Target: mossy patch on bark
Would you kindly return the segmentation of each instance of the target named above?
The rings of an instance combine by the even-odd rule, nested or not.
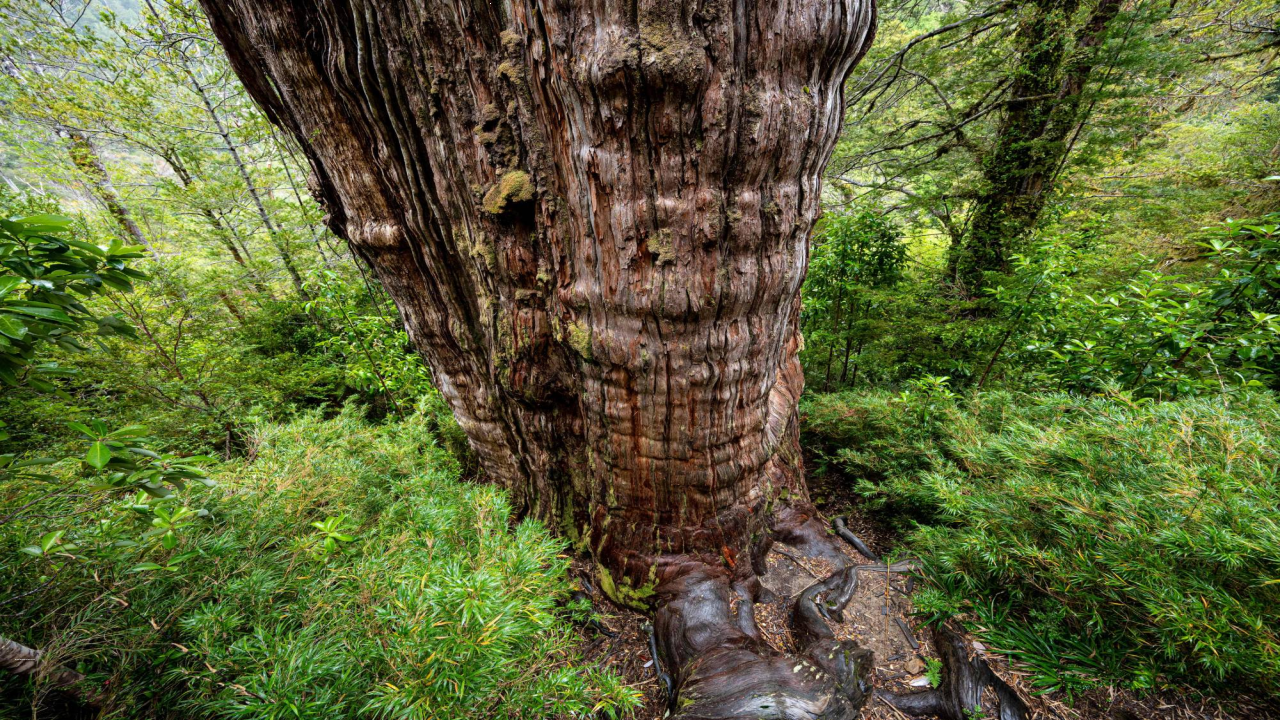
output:
[[[569,325],[567,332],[569,345],[584,359],[589,361],[592,359],[591,338],[591,329],[586,324],[580,321],[575,321]]]
[[[597,568],[602,592],[608,597],[619,604],[639,610],[647,610],[649,606],[648,599],[656,594],[656,566],[651,566],[649,581],[639,587],[632,587],[630,580],[624,576],[616,583],[607,568],[602,564],[598,564]]]
[[[673,263],[675,259],[675,253],[672,238],[672,232],[668,229],[663,229],[649,236],[647,240],[647,246],[649,250],[655,257],[655,261],[658,265]]]
[[[513,170],[505,174],[486,194],[483,201],[483,206],[486,212],[496,216],[502,214],[516,204],[532,200],[534,195],[534,186],[531,178],[528,173],[520,170]]]
[[[665,79],[690,84],[695,83],[700,76],[702,67],[705,62],[705,53],[679,26],[677,17],[663,17],[650,12],[647,17],[642,17],[639,24],[642,62],[646,68],[656,68]]]
[[[514,84],[518,84],[523,80],[524,76],[523,68],[510,61],[504,61],[498,65],[497,72],[499,76]]]

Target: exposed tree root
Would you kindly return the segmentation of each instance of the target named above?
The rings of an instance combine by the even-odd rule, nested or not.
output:
[[[649,651],[656,677],[662,690],[668,713],[673,712],[675,708],[676,692],[673,678],[663,670],[663,666],[658,651],[655,633],[652,625],[646,624],[644,630],[647,637]]]
[[[71,717],[88,716],[94,714],[90,709],[98,706],[100,698],[96,693],[77,685],[85,679],[84,675],[77,671],[63,666],[49,663],[43,652],[4,637],[0,637],[0,670],[24,676],[31,675],[43,678],[55,690],[61,691],[64,696],[62,700],[70,705],[65,711],[64,716]]]
[[[54,687],[63,688],[84,680],[84,676],[77,671],[59,666],[42,668],[42,652],[28,647],[10,639],[0,637],[0,669],[20,675],[31,675],[43,672]]]
[[[933,631],[934,643],[943,665],[941,685],[936,689],[918,693],[900,695],[884,691],[877,691],[877,696],[904,713],[915,716],[933,715],[950,720],[967,720],[973,716],[975,709],[981,710],[983,693],[989,687],[995,692],[1000,720],[1024,720],[1029,714],[1029,709],[1013,689],[991,671],[985,660],[973,653],[961,634],[945,625]]]
[[[838,640],[826,620],[838,617],[858,586],[857,568],[831,539],[820,522],[807,513],[787,508],[778,514],[769,540],[758,545],[752,571],[735,578],[725,568],[694,561],[670,569],[658,586],[659,603],[655,618],[655,636],[659,651],[673,677],[676,691],[671,714],[685,720],[769,719],[786,720],[853,720],[868,699],[872,653],[850,640]],[[790,616],[793,636],[800,651],[795,658],[776,651],[763,641],[755,622],[753,606],[767,593],[753,572],[763,574],[763,559],[773,540],[786,544],[808,557],[824,559],[836,568],[830,576],[807,587],[797,599]]]
[[[875,562],[879,562],[880,558],[859,538],[852,532],[848,529],[845,518],[842,516],[834,519],[832,525],[834,532],[851,545],[861,554]]]

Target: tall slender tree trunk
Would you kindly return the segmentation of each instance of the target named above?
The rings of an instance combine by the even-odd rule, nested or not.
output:
[[[1073,38],[1072,21],[1081,5],[1080,0],[1038,0],[1027,4],[1027,14],[1017,32],[1021,53],[1009,93],[1011,98],[997,134],[996,145],[983,161],[984,189],[975,203],[967,232],[953,248],[950,260],[953,277],[971,296],[978,296],[985,284],[984,273],[1007,271],[1009,258],[1016,243],[1036,226],[1056,176],[1070,151],[1069,135],[1088,118],[1084,92],[1098,58],[1097,49],[1121,7],[1121,0],[1098,0]]]
[[[235,318],[242,327],[245,322],[245,317],[235,303],[225,291],[218,291],[217,295],[231,315]]]
[[[89,184],[93,193],[106,207],[109,213],[123,231],[129,240],[145,248],[154,255],[153,246],[137,224],[128,208],[119,197],[102,161],[97,149],[88,136],[74,128],[63,127],[58,130],[68,138],[70,155],[72,162]]]
[[[267,211],[260,192],[240,154],[235,142],[204,87],[193,74],[188,73],[190,81],[201,99],[240,176],[253,203],[270,241],[277,252],[299,296],[305,301],[313,300],[310,295],[287,247],[280,238],[278,229]]]
[[[309,303],[312,299],[286,245],[281,239],[277,227],[267,211],[260,192],[240,154],[236,144],[204,85],[192,70],[185,52],[179,50],[177,57],[183,73],[201,101],[243,182],[271,243],[276,250],[300,298]],[[147,4],[152,14],[160,23],[163,30],[168,32],[162,17],[148,0]]]
[[[196,202],[197,210],[209,223],[215,237],[221,242],[233,259],[244,271],[259,294],[269,299],[273,298],[272,293],[249,265],[228,228],[209,205],[202,200]],[[176,157],[176,153],[166,153],[164,157],[179,179],[184,189],[190,190],[195,180],[187,166]]]
[[[801,645],[823,673],[805,675],[760,642],[749,613],[730,598],[754,597],[772,539],[821,547],[801,473],[796,404],[804,382],[797,355],[799,294],[819,198],[819,179],[842,124],[842,83],[871,40],[875,16],[871,0],[757,0],[706,5],[670,0],[632,2],[427,0],[419,4],[381,0],[203,0],[213,26],[250,94],[305,149],[330,228],[371,263],[490,477],[507,486],[517,507],[558,527],[594,558],[604,591],[618,602],[653,609],[662,653],[679,687],[682,717],[849,718],[862,697],[865,657],[816,629]]]

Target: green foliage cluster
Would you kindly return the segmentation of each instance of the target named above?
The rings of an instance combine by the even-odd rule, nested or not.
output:
[[[131,292],[134,281],[147,277],[128,263],[143,257],[139,247],[125,247],[118,239],[105,248],[74,236],[71,218],[50,214],[8,218],[0,217],[0,381],[13,388],[24,382],[47,393],[55,388],[48,378],[68,372],[53,362],[41,362],[36,353],[49,345],[72,351],[87,349],[76,337],[94,328],[100,335],[121,334],[132,337],[134,331],[116,315],[95,316],[83,301],[108,289]],[[14,204],[12,197],[0,196],[0,208]]]
[[[430,394],[433,389],[430,374],[422,359],[414,350],[398,316],[383,305],[370,303],[363,286],[347,280],[332,271],[325,271],[310,286],[314,299],[304,306],[307,311],[327,320],[335,330],[317,344],[319,349],[343,361],[346,383],[358,391],[374,397],[381,396],[399,413],[399,402],[411,402],[415,398]]]
[[[1187,274],[1152,269],[1150,260],[1140,257],[1129,280],[1108,285],[1088,277],[1103,256],[1079,237],[1046,239],[1031,255],[1020,258],[1018,272],[994,293],[1009,319],[1010,359],[1025,383],[1093,393],[1112,385],[1142,395],[1167,397],[1273,384],[1280,333],[1276,288],[1280,280],[1280,238],[1276,237],[1280,215],[1271,215],[1255,222],[1231,221],[1201,234],[1201,256]]]
[[[1045,688],[1075,691],[1101,681],[1147,689],[1180,682],[1213,689],[1240,684],[1270,692],[1280,689],[1280,492],[1275,480],[1280,470],[1280,403],[1268,392],[1156,402],[1120,395],[1085,397],[1062,394],[1022,395],[994,391],[963,399],[948,390],[945,380],[933,378],[904,391],[831,394],[805,400],[805,444],[822,452],[825,472],[843,475],[873,507],[896,508],[907,523],[909,548],[923,560],[928,586],[913,598],[919,611],[937,618],[962,612],[987,643],[1026,665]]]
[[[118,716],[166,718],[499,718],[562,717],[599,711],[611,716],[636,704],[637,696],[614,676],[576,664],[575,640],[560,605],[569,593],[563,544],[533,521],[511,526],[510,509],[500,489],[458,481],[459,464],[436,440],[428,403],[399,422],[372,426],[354,404],[329,421],[309,412],[284,425],[261,424],[252,432],[250,457],[218,466],[213,487],[195,487],[189,495],[209,512],[189,515],[166,499],[144,495],[117,499],[71,492],[45,502],[50,513],[79,519],[51,543],[39,542],[47,521],[34,517],[0,525],[0,603],[23,599],[21,612],[0,618],[0,634],[46,650],[52,660],[79,669],[107,689],[104,706]],[[149,546],[115,544],[90,560],[72,546],[88,546],[103,525],[118,524],[140,531],[180,522],[173,541]],[[0,713],[17,713],[39,688],[6,676]],[[30,491],[19,485],[5,485],[6,505],[21,502]],[[34,539],[44,552],[18,553]]]
[[[816,246],[813,272],[805,283],[804,354],[810,388],[823,391],[859,385],[902,384],[923,376],[946,376],[954,386],[1000,387],[1029,391],[1102,392],[1111,388],[1161,398],[1276,386],[1277,352],[1280,348],[1280,306],[1276,298],[1280,277],[1280,215],[1272,213],[1254,219],[1230,220],[1188,233],[1180,258],[1156,258],[1131,251],[1108,236],[1099,222],[1042,234],[1035,246],[1016,258],[1013,271],[992,288],[989,311],[974,313],[972,306],[941,291],[933,272],[905,272],[889,287],[866,286],[856,276],[860,260],[842,257],[832,266],[829,248]]]
[[[814,237],[805,289],[802,327],[806,340],[806,350],[802,357],[810,371],[811,382],[819,382],[824,389],[856,383],[864,348],[882,329],[877,321],[878,311],[891,300],[893,287],[902,279],[907,250],[899,230],[883,218],[869,212],[857,214],[831,214],[823,218]]]
[[[206,456],[180,456],[152,451],[145,426],[129,426],[112,430],[102,421],[86,424],[71,422],[70,427],[81,434],[87,446],[76,468],[75,458],[25,457],[10,453],[0,454],[0,486],[13,504],[0,521],[0,526],[26,527],[34,542],[20,549],[26,554],[49,559],[52,573],[59,573],[71,563],[90,563],[118,559],[121,552],[144,555],[154,549],[172,550],[178,543],[181,530],[197,518],[208,516],[208,510],[189,507],[180,496],[192,481],[207,486],[214,485],[200,465],[214,460]],[[67,505],[67,498],[92,498],[99,506],[117,502],[133,511],[135,516],[149,519],[150,527],[111,518],[86,518],[75,504]],[[170,569],[192,555],[188,553],[167,559]],[[149,561],[135,567],[133,571],[162,567]]]

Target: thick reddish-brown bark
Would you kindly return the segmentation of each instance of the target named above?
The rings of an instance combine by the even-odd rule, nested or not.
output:
[[[510,4],[469,0],[203,0],[211,22],[251,95],[304,146],[313,169],[313,191],[327,208],[330,227],[374,266],[489,475],[509,488],[518,507],[561,528],[596,558],[605,592],[624,603],[673,607],[698,576],[721,592],[752,577],[753,551],[769,541],[777,508],[807,503],[798,454],[796,403],[803,382],[798,362],[798,295],[819,198],[819,176],[840,130],[842,82],[871,41],[875,13],[872,0],[513,0]]]

